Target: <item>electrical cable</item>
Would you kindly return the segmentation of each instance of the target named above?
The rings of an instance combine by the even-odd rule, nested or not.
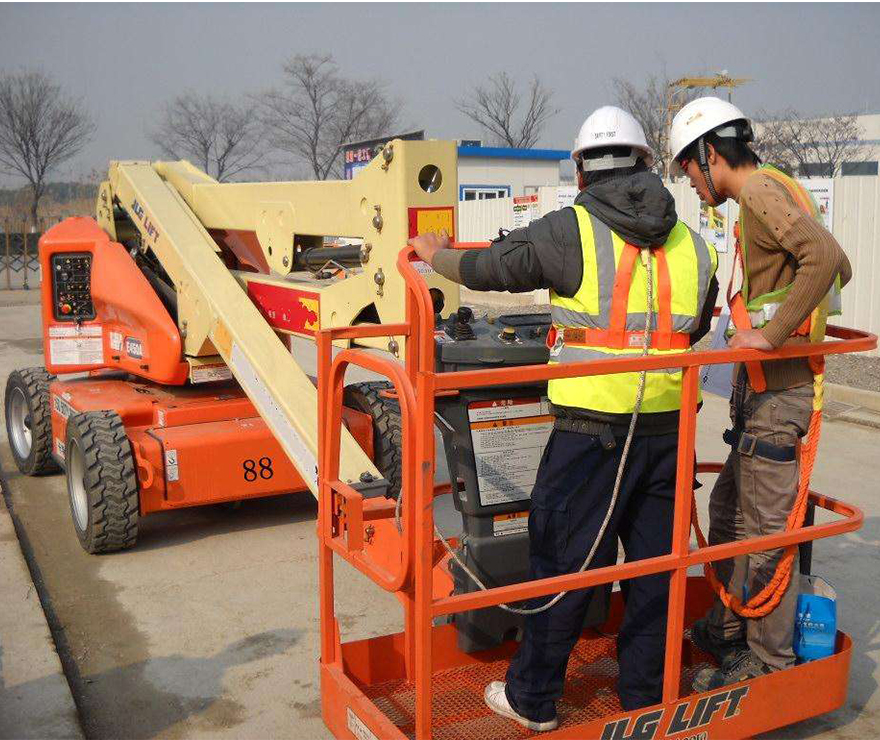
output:
[[[577,572],[581,573],[588,569],[603,538],[616,506],[623,475],[641,406],[644,398],[647,370],[642,370],[639,374],[639,381],[634,408],[617,472],[611,499],[609,506],[596,538],[585,560]],[[640,253],[642,263],[646,269],[646,323],[640,357],[647,356],[650,347],[653,318],[653,273],[650,248],[641,248]],[[489,589],[482,581],[462,560],[435,525],[434,533],[454,561],[471,579],[483,592]],[[510,613],[521,615],[532,615],[544,612],[559,602],[569,591],[562,591],[557,594],[547,603],[538,607],[530,608],[513,607],[507,604],[498,604],[500,608]]]

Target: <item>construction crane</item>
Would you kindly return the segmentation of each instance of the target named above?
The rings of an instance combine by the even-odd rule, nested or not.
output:
[[[748,82],[753,81],[749,78],[734,78],[730,76],[726,69],[712,76],[701,76],[683,77],[669,83],[670,90],[684,89],[709,88],[715,90],[719,88],[728,88],[728,101],[731,100],[732,89],[740,86]]]
[[[751,78],[732,78],[726,69],[712,76],[688,76],[669,82],[667,86],[667,95],[666,110],[667,116],[666,125],[667,131],[670,129],[673,115],[681,107],[674,98],[685,90],[707,88],[714,90],[724,87],[728,88],[727,101],[731,101],[732,89],[751,81]],[[666,166],[665,176],[669,179],[671,168],[671,152],[668,151],[669,141],[667,135],[666,140]]]

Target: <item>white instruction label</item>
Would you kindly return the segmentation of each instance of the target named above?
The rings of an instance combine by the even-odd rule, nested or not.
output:
[[[69,338],[102,337],[102,326],[98,325],[83,325],[67,324],[65,325],[53,325],[49,327],[48,333],[50,338]]]
[[[122,347],[123,339],[123,334],[119,332],[115,331],[109,331],[109,345],[112,350],[117,351],[121,351]]]
[[[191,369],[191,381],[194,383],[199,383],[228,380],[232,379],[232,371],[225,365],[207,365],[203,366],[193,366]]]
[[[103,350],[102,327],[94,325],[80,326],[49,326],[50,365],[86,365],[103,364]]]
[[[476,463],[480,502],[485,506],[529,499],[535,482],[539,463],[553,426],[553,421],[547,399],[506,399],[478,402],[469,405],[468,414]]]
[[[171,482],[179,480],[179,476],[178,457],[176,449],[170,449],[165,451],[164,455],[166,474],[166,481]]]
[[[528,532],[528,511],[497,515],[493,517],[493,536],[497,537],[519,533]]]
[[[59,396],[53,394],[52,401],[54,411],[63,418],[67,419],[75,413],[74,409],[65,401]]]
[[[60,438],[54,438],[56,455],[62,460],[66,459],[65,458],[65,444]]]
[[[346,707],[347,719],[347,727],[352,734],[359,740],[378,740],[378,738],[354,712],[350,707]]]
[[[272,397],[267,387],[258,376],[255,369],[236,343],[232,343],[230,355],[230,366],[239,382],[293,462],[304,480],[311,483],[313,491],[317,489],[317,463],[316,458],[285,414]]]

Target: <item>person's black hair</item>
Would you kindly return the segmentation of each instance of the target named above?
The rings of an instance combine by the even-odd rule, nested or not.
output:
[[[757,166],[761,165],[761,159],[746,142],[739,139],[728,137],[720,137],[713,131],[704,135],[705,143],[713,147],[718,155],[724,158],[732,169],[737,169],[746,166]],[[679,157],[678,161],[685,159],[698,160],[698,140],[689,145]]]

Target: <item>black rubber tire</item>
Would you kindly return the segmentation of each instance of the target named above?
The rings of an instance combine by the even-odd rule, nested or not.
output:
[[[5,418],[7,435],[14,460],[21,473],[31,476],[42,475],[57,472],[60,468],[52,456],[53,447],[49,385],[56,378],[41,367],[31,367],[11,372],[8,378],[5,391]],[[27,415],[25,423],[29,425],[31,439],[29,453],[23,457],[13,439],[13,433],[11,429],[13,408],[23,398],[27,408]]]
[[[138,484],[130,442],[121,419],[115,411],[94,411],[74,415],[68,420],[66,440],[67,485],[72,519],[77,536],[83,548],[90,553],[104,553],[133,547],[137,539],[139,511]],[[79,479],[83,485],[79,493],[84,508],[78,517],[74,498]],[[75,458],[81,454],[81,468]]]
[[[368,381],[349,385],[344,388],[343,402],[345,406],[367,414],[372,418],[373,428],[374,464],[389,483],[388,497],[396,499],[400,493],[402,482],[402,424],[399,404],[396,399],[383,397],[380,393],[392,388],[391,384],[385,381]]]

